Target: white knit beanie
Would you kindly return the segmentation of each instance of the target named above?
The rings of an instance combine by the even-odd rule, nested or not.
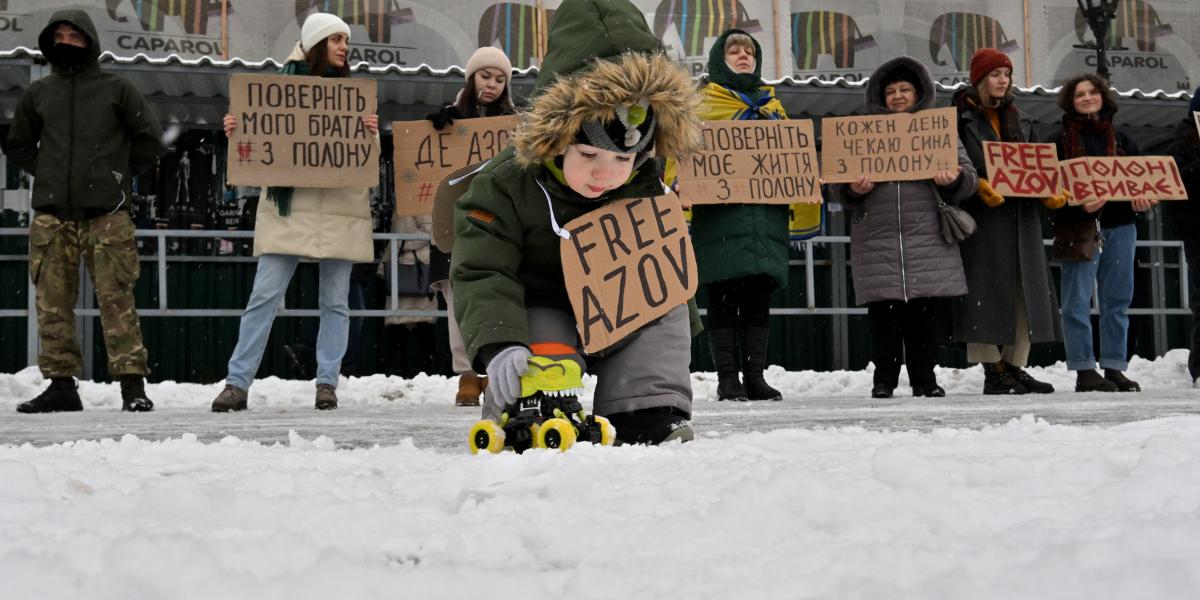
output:
[[[468,82],[476,72],[483,68],[490,67],[499,69],[511,80],[512,67],[510,60],[501,49],[491,46],[487,46],[480,48],[473,53],[467,62],[465,69],[465,77]]]
[[[342,33],[350,38],[350,28],[342,19],[335,15],[317,12],[306,17],[301,29],[301,45],[305,53],[309,51],[323,40],[336,33]]]

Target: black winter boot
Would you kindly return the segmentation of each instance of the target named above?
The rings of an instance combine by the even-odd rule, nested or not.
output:
[[[1113,369],[1105,369],[1105,373],[1104,378],[1116,385],[1118,391],[1123,392],[1141,392],[1140,385],[1136,382],[1127,378],[1123,372]]]
[[[1075,387],[1075,392],[1114,392],[1118,391],[1117,385],[1103,377],[1094,369],[1077,370],[1077,381]]]
[[[41,413],[79,411],[83,410],[82,403],[77,391],[77,385],[73,377],[53,377],[47,389],[33,399],[17,405],[17,411],[23,413]]]
[[[717,392],[719,401],[744,401],[748,398],[739,377],[737,342],[737,331],[733,329],[714,329],[709,332],[709,344],[714,366],[718,375],[718,385]]]
[[[1014,375],[1008,371],[1005,361],[983,365],[985,373],[984,394],[988,395],[1011,394],[1028,394],[1028,389],[1016,379]]]
[[[1018,383],[1022,385],[1029,393],[1036,393],[1040,394],[1053,393],[1054,389],[1053,385],[1035,379],[1022,369],[1012,364],[1004,363],[1006,369]]]
[[[656,407],[609,415],[607,417],[616,431],[616,439],[619,444],[635,444],[656,445],[675,440],[686,442],[694,440],[694,431],[687,417],[677,409],[670,407]]]
[[[122,400],[122,410],[128,412],[148,412],[152,411],[154,406],[152,401],[147,398],[144,389],[144,377],[140,375],[125,375],[119,377]]]
[[[769,329],[765,327],[746,327],[743,333],[744,366],[743,375],[747,399],[751,401],[766,400],[779,401],[783,398],[780,392],[766,383],[763,373],[767,365],[767,351],[769,336]]]
[[[911,384],[913,397],[945,397],[946,394],[945,389],[935,383],[930,384]]]

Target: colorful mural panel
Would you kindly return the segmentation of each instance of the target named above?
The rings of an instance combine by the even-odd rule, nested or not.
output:
[[[772,79],[787,76],[862,79],[885,59],[905,53],[927,62],[940,82],[950,84],[967,79],[970,56],[981,47],[998,47],[1013,58],[1016,83],[1052,86],[1077,71],[1095,69],[1095,41],[1074,0],[1029,0],[1026,15],[1023,2],[1008,0],[654,0],[633,0],[669,51],[699,75],[705,69],[710,43],[730,26],[750,31],[763,46],[763,74]],[[36,45],[36,34],[54,10],[68,7],[86,9],[96,22],[104,48],[120,55],[177,56],[184,58],[236,56],[250,60],[281,59],[292,49],[305,16],[316,10],[338,14],[352,26],[352,60],[377,65],[444,67],[462,63],[480,44],[503,48],[518,69],[539,65],[546,52],[548,32],[560,0],[213,0],[0,0],[0,49]],[[1114,81],[1119,89],[1191,89],[1200,78],[1200,4],[1193,0],[1120,0],[1107,48]],[[222,29],[221,7],[229,18]]]

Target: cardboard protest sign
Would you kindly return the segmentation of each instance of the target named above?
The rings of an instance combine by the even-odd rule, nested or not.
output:
[[[854,182],[861,176],[866,176],[868,181],[875,182],[932,179],[939,170],[954,168],[958,163],[958,141],[956,108],[948,107],[909,113],[846,117],[831,117],[822,120],[822,143],[821,172],[825,183]]]
[[[984,141],[983,147],[989,183],[996,192],[1005,197],[1047,198],[1056,194],[1064,188],[1055,145],[1048,143],[1021,143]]]
[[[460,119],[438,132],[429,120],[393,122],[396,207],[396,214],[400,216],[432,214],[434,194],[439,183],[454,171],[489,160],[508,146],[512,131],[516,128],[518,121],[516,115],[474,119]]]
[[[687,301],[696,293],[698,281],[695,258],[679,199],[671,194],[613,202],[576,219],[565,225],[572,237],[561,240],[560,251],[566,285],[585,352],[596,352],[608,347]]]
[[[1071,192],[1070,205],[1084,204],[1099,200],[1129,200],[1133,199],[1186,200],[1187,196],[1175,159],[1169,156],[1128,156],[1124,157],[1082,157],[1061,162],[1061,168],[1067,189]]]
[[[238,124],[229,141],[227,181],[236,185],[334,188],[358,186],[371,187],[379,184],[379,144],[377,138],[365,125],[361,117],[376,114],[376,82],[371,79],[332,78],[271,75],[235,74],[230,77],[230,114],[237,118]]]
[[[478,165],[473,165],[454,171],[440,182],[435,192],[433,203],[431,240],[438,249],[446,253],[451,253],[455,239],[454,226],[454,207],[460,197],[465,194],[474,178],[488,163],[482,163]]]
[[[705,148],[678,165],[680,199],[693,205],[735,203],[787,204],[799,202],[820,203],[819,167],[812,122],[805,120],[779,121],[707,121],[702,132]]]

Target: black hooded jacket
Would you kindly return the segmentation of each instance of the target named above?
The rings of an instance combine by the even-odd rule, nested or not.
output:
[[[158,120],[138,90],[125,78],[103,71],[98,61],[101,52],[95,27],[86,13],[80,10],[62,10],[55,13],[38,37],[39,48],[51,61],[53,73],[32,83],[21,98],[15,112],[8,140],[8,152],[24,170],[35,176],[31,207],[36,211],[52,213],[62,219],[77,220],[129,208],[132,176],[153,165],[165,150]],[[67,22],[89,38],[88,55],[80,66],[70,67],[56,63],[53,51],[53,34],[55,25]]]
[[[1185,185],[1189,199],[1186,205],[1186,217],[1177,222],[1177,234],[1186,239],[1200,239],[1200,139],[1195,122],[1189,113],[1188,117],[1178,124],[1173,142],[1167,150],[1175,159]]]

